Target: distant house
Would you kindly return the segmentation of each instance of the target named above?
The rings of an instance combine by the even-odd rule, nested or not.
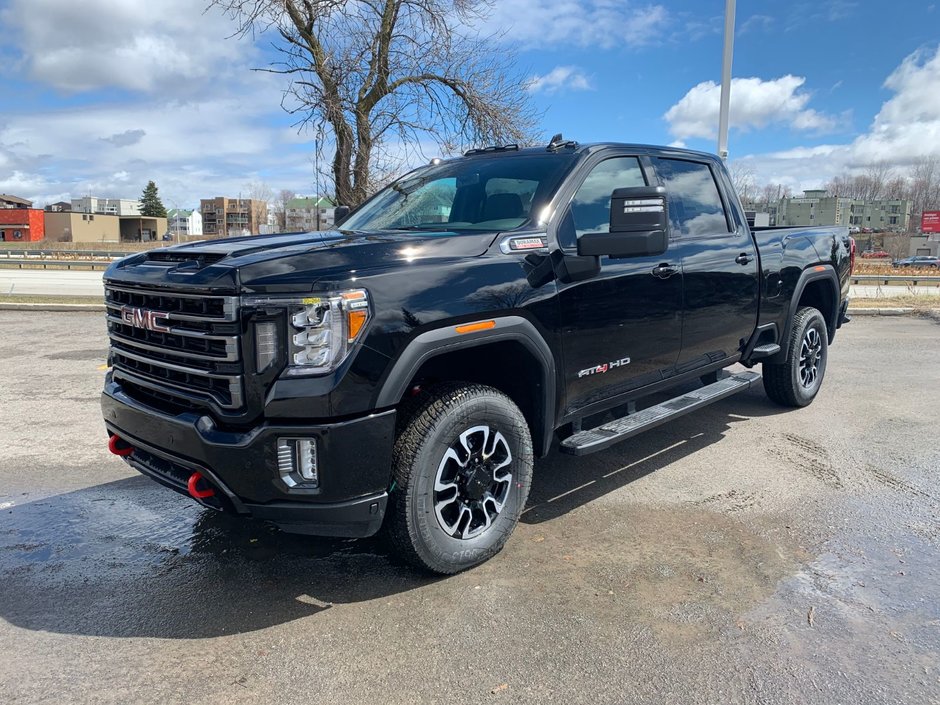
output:
[[[285,205],[286,216],[285,218],[287,231],[294,232],[322,230],[332,228],[335,222],[335,205],[330,199],[323,197],[300,197],[289,200]]]
[[[46,205],[45,211],[50,212],[68,212],[72,211],[71,202],[61,201]]]
[[[12,195],[0,194],[0,209],[28,209],[32,208],[32,201],[20,198]]]
[[[203,223],[201,214],[198,210],[176,209],[170,209],[167,216],[169,234],[174,237],[197,236],[203,235]]]

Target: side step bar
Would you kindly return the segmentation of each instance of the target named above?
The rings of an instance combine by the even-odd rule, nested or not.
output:
[[[578,432],[562,441],[560,445],[561,452],[574,455],[584,455],[602,450],[645,431],[747,389],[761,380],[759,373],[747,371],[725,377],[714,383],[643,410],[612,421],[595,428]]]

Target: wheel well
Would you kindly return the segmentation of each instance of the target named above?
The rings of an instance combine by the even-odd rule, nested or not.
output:
[[[438,382],[457,381],[477,383],[494,387],[509,396],[522,412],[529,426],[536,454],[541,455],[546,433],[552,433],[544,417],[543,404],[545,391],[542,365],[537,358],[523,345],[516,341],[500,341],[443,353],[424,362],[408,384],[407,389],[411,390],[417,387],[425,388]]]
[[[817,279],[806,284],[800,296],[797,307],[808,306],[815,308],[821,312],[827,324],[828,337],[831,343],[836,327],[836,313],[837,303],[831,282],[826,279]]]

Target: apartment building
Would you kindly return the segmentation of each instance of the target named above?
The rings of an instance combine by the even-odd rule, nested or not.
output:
[[[87,196],[80,198],[72,198],[71,203],[71,211],[80,213],[122,216],[140,216],[140,205],[137,200],[125,199],[103,198]]]
[[[200,204],[200,211],[202,218],[203,235],[214,237],[233,237],[260,234],[261,226],[267,222],[267,202],[259,200],[235,198],[218,197],[211,199],[201,199]]]
[[[901,232],[907,230],[910,223],[911,213],[911,203],[906,200],[885,200],[867,201],[831,196],[824,190],[806,190],[802,197],[781,199],[777,211],[777,224],[785,226],[833,225],[855,226],[876,231],[894,231]]]

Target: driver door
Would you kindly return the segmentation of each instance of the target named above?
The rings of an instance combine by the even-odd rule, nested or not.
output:
[[[596,404],[599,411],[606,401],[674,374],[681,343],[682,271],[676,244],[670,240],[664,254],[620,258],[600,257],[599,271],[581,281],[564,281],[568,276],[564,260],[577,257],[577,238],[588,232],[609,231],[611,194],[615,189],[650,185],[638,156],[622,155],[602,158],[591,166],[564,211],[556,233],[563,254],[555,268],[558,282],[566,393],[565,414],[574,413]]]

